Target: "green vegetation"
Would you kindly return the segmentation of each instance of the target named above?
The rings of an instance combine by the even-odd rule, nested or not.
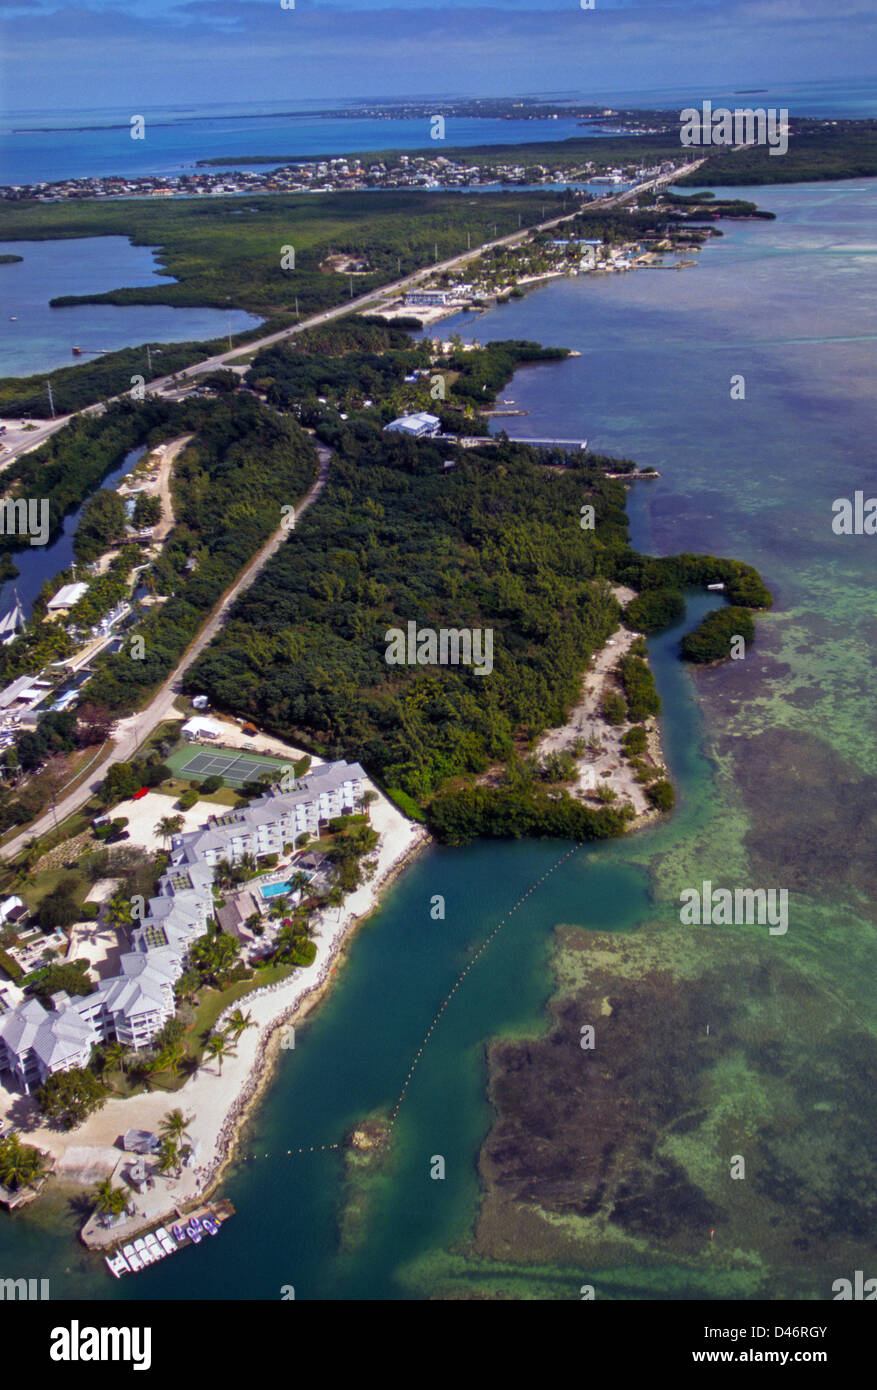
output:
[[[127,519],[123,500],[114,489],[101,489],[90,496],[84,505],[73,543],[75,558],[80,563],[93,561],[124,539]]]
[[[757,571],[751,566],[740,561],[690,553],[658,558],[631,554],[619,567],[616,576],[617,580],[638,590],[702,588],[715,583],[723,583],[728,602],[748,608],[770,608],[772,597]]]
[[[18,263],[23,261],[23,257],[13,253],[4,253],[0,255],[0,265],[7,264]]]
[[[25,973],[21,966],[4,950],[0,948],[0,970],[14,983],[20,982]]]
[[[77,875],[67,875],[42,899],[36,914],[38,922],[44,930],[65,929],[80,919],[80,909],[78,899],[81,885]],[[69,991],[76,993],[90,993],[90,986],[85,989],[76,989]],[[59,985],[55,988],[66,988],[66,985]]]
[[[472,786],[473,779],[497,761],[509,762],[518,743],[562,722],[578,691],[581,669],[618,624],[619,610],[606,581],[622,582],[650,594],[640,607],[654,615],[678,609],[680,588],[720,581],[753,604],[771,602],[755,570],[737,562],[692,555],[657,560],[635,554],[628,546],[623,486],[604,475],[634,465],[591,455],[546,455],[502,439],[497,448],[456,450],[454,471],[442,469],[449,446],[384,435],[375,419],[354,411],[347,420],[321,421],[319,431],[336,449],[328,486],[296,534],[296,544],[282,549],[234,608],[225,627],[185,678],[186,689],[207,693],[213,702],[325,757],[357,756],[389,788],[399,805],[423,807],[437,832],[455,840],[474,834],[529,833],[537,823],[580,838],[622,832],[630,809],[622,806],[595,811],[536,785],[542,777],[563,781],[563,769],[547,769],[516,780],[507,775],[499,790]],[[382,328],[350,320],[314,334],[320,360],[296,363],[288,349],[259,357],[252,369],[261,386],[268,364],[276,374],[266,387],[311,398],[319,389],[342,391],[339,403],[360,404],[381,358],[409,351]],[[420,627],[492,630],[494,668],[488,677],[465,665],[387,664],[388,632],[413,621]],[[499,343],[484,353],[454,354],[452,390],[471,400],[494,393],[522,357],[550,356],[535,344]],[[638,643],[619,666],[618,717],[642,720],[659,711],[660,701]],[[583,493],[595,505],[595,530],[584,533],[577,523]]]
[[[862,121],[839,121],[830,126],[817,126],[791,133],[788,151],[781,157],[772,156],[768,147],[758,146],[736,151],[724,150],[711,155],[700,169],[680,180],[680,185],[763,185],[877,176],[877,120]]]
[[[704,664],[725,659],[731,655],[731,643],[733,638],[742,637],[746,645],[754,640],[755,626],[751,613],[748,609],[737,606],[721,607],[706,615],[694,630],[683,637],[681,645],[681,653],[684,659],[699,664]]]
[[[197,435],[175,463],[175,509],[177,520],[151,570],[157,592],[168,595],[168,602],[152,610],[136,629],[144,644],[144,659],[134,660],[125,650],[99,658],[95,675],[85,688],[87,697],[122,714],[135,708],[152,688],[167,676],[212,609],[250,559],[282,522],[282,506],[296,503],[316,475],[316,460],[311,442],[295,424],[247,395],[210,403]]]
[[[131,449],[150,438],[152,433],[173,418],[172,408],[148,400],[140,405],[127,401],[112,405],[101,418],[78,416],[42,446],[13,460],[3,471],[2,481],[5,495],[46,498],[49,504],[50,540],[58,534],[65,516],[92,494],[110,471],[118,466]],[[21,543],[17,535],[0,536],[0,553],[20,548]]]
[[[563,196],[555,193],[463,196],[402,190],[397,192],[312,195],[259,195],[224,198],[109,202],[88,200],[44,204],[7,202],[0,204],[0,240],[123,235],[137,245],[156,246],[166,278],[157,285],[116,289],[103,294],[61,296],[53,305],[86,303],[198,305],[244,309],[267,318],[266,324],[235,337],[238,345],[295,321],[297,304],[301,318],[343,303],[349,293],[347,275],[326,272],[322,266],[331,252],[363,257],[372,270],[356,282],[362,294],[434,262],[467,250],[467,235],[473,244],[512,232],[540,221],[543,208],[562,210]],[[130,390],[134,374],[150,379],[144,346],[108,354],[81,365],[27,378],[0,380],[0,415],[48,416],[47,380],[51,377],[57,411],[69,411]],[[152,373],[177,371],[226,347],[225,342],[164,345]],[[282,247],[295,248],[295,270],[282,268]]]
[[[675,791],[671,783],[665,780],[658,780],[646,789],[646,795],[653,806],[660,811],[670,811],[675,804]]]
[[[102,1107],[107,1098],[106,1089],[88,1069],[73,1068],[67,1071],[54,1072],[35,1093],[37,1103],[42,1116],[64,1130],[69,1130],[84,1122],[93,1112]]]
[[[454,775],[483,771],[491,761],[509,756],[519,729],[534,731],[559,722],[576,693],[581,666],[617,624],[619,608],[599,576],[601,564],[627,539],[622,487],[583,465],[561,475],[548,473],[522,445],[461,452],[453,474],[441,471],[447,448],[383,434],[358,422],[356,430],[340,429],[330,485],[296,531],[296,544],[284,547],[234,608],[222,633],[185,677],[186,687],[206,691],[218,707],[233,709],[329,758],[353,753],[389,785],[421,801]],[[433,627],[490,627],[494,632],[494,671],[485,678],[469,667],[392,666],[386,662],[386,631],[410,620]],[[595,499],[597,531],[584,534],[577,524],[582,487]]]
[[[624,612],[624,622],[629,629],[644,633],[654,633],[671,626],[682,618],[685,612],[685,601],[683,595],[676,590],[666,589],[658,589],[648,591],[632,600]]]
[[[84,996],[94,992],[95,986],[89,979],[87,973],[88,965],[84,960],[70,963],[50,966],[30,988],[30,992],[37,996],[46,1008],[52,995],[63,990],[69,995]]]
[[[458,350],[431,368],[427,343],[416,345],[396,326],[379,325],[353,315],[337,325],[329,325],[302,336],[294,345],[278,345],[257,354],[248,374],[248,382],[278,408],[293,411],[304,425],[316,428],[321,437],[334,444],[338,427],[338,412],[362,412],[365,399],[373,403],[363,419],[383,425],[400,414],[425,408],[438,416],[445,431],[488,435],[487,423],[476,412],[476,407],[490,406],[520,364],[565,358],[566,349],[543,349],[539,344],[523,341],[496,341],[477,351]],[[438,372],[446,383],[446,398],[435,400],[432,395],[432,377]],[[418,382],[404,380],[419,370]]]
[[[613,726],[619,726],[627,721],[628,717],[627,703],[623,695],[616,691],[610,691],[604,699],[602,707],[602,714],[607,723]]]
[[[661,709],[661,701],[656,689],[653,675],[645,660],[629,652],[618,664],[617,674],[627,699],[628,719],[637,724],[652,715],[657,715]]]
[[[147,382],[159,373],[168,374],[180,371],[228,347],[227,339],[218,339],[165,344],[159,352],[153,347],[153,367],[150,373],[146,345],[105,353],[79,365],[22,377],[0,378],[0,417],[50,418],[50,409],[47,385],[51,381],[56,415],[78,411],[114,396],[124,397],[131,390],[134,376],[142,376]],[[259,327],[258,333],[270,331],[270,325]]]
[[[17,1133],[13,1131],[0,1141],[0,1183],[9,1191],[15,1192],[24,1187],[34,1187],[46,1171],[47,1161],[44,1155],[35,1147],[22,1143]]]
[[[385,789],[386,794],[402,813],[411,819],[422,822],[425,818],[423,812],[416,801],[400,788],[396,787],[390,787]]]
[[[130,797],[142,787],[155,787],[171,776],[171,770],[159,760],[157,753],[145,759],[139,759],[129,763],[124,761],[113,764],[108,771],[96,794],[97,799],[103,807],[107,808]]]
[[[136,498],[132,516],[133,525],[137,528],[147,528],[155,526],[161,521],[162,513],[162,506],[160,496],[141,493]]]
[[[636,757],[644,752],[647,746],[647,736],[644,728],[640,725],[635,725],[624,734],[621,741],[623,749],[630,758]]]
[[[565,838],[584,841],[614,837],[622,834],[633,812],[629,806],[596,810],[586,807],[568,795],[549,795],[543,792],[515,792],[476,787],[442,792],[430,805],[430,823],[437,835],[451,845],[464,843],[476,836],[508,838],[534,837]]]

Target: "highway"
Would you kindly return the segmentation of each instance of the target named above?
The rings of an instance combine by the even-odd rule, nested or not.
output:
[[[181,381],[226,366],[234,359],[286,341],[307,330],[378,305],[382,301],[406,292],[434,275],[460,267],[477,258],[487,249],[516,246],[534,231],[552,230],[584,212],[604,211],[624,205],[643,193],[671,182],[698,168],[706,160],[699,158],[674,171],[620,193],[597,199],[570,212],[486,243],[444,261],[438,262],[393,282],[305,319],[290,327],[219,353],[192,365],[176,374],[156,378],[145,386],[146,391],[162,394],[172,394]],[[4,440],[6,448],[0,455],[0,472],[20,455],[36,448],[69,423],[72,415],[63,415],[42,423],[32,422],[37,427],[28,433],[9,425]],[[104,411],[101,403],[83,408],[82,414],[99,414]]]
[[[44,814],[0,848],[0,858],[11,858],[20,851],[30,838],[46,834],[53,829],[56,817],[58,824],[71,815],[89,798],[98,782],[102,781],[111,765],[128,760],[161,722],[174,714],[173,701],[179,693],[182,675],[194,662],[217,633],[229,610],[241,593],[250,587],[264,567],[291,533],[287,522],[279,526],[218,603],[171,673],[141,711],[119,722],[114,732],[112,745],[106,755],[96,766],[98,770],[64,797],[58,796],[54,810]],[[328,476],[331,451],[322,445],[316,444],[319,461],[318,478],[295,509],[295,522],[310,507],[323,490]]]
[[[31,838],[46,834],[81,807],[112,764],[129,760],[158,725],[171,714],[183,674],[215,636],[234,601],[252,583],[289,534],[287,527],[281,524],[219,602],[175,668],[141,712],[120,722],[114,733],[113,742],[105,757],[97,765],[98,775],[92,775],[57,802],[53,811],[47,812],[0,848],[0,858],[14,857]],[[538,228],[525,228],[403,278],[387,286],[320,313],[289,328],[213,356],[177,374],[184,378],[223,366],[243,352],[253,352],[291,338],[305,330],[361,310],[403,292],[435,274],[463,265],[492,247],[514,246],[535,230],[548,230],[574,218],[583,209],[579,208],[540,224]],[[701,158],[672,173],[626,191],[585,205],[588,211],[621,206],[651,188],[676,179],[704,163]],[[26,442],[0,459],[0,469],[18,455],[39,445],[69,422],[70,415],[49,422],[24,438]],[[318,478],[295,511],[296,521],[317,498],[326,484],[331,452],[318,443],[319,469]],[[160,392],[174,391],[176,383],[171,375],[151,381],[149,390]],[[84,413],[101,413],[103,405],[89,406]]]

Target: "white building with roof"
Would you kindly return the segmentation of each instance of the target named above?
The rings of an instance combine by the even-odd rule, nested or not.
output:
[[[88,589],[88,583],[79,581],[62,586],[47,603],[47,612],[66,612],[71,608],[84,596]]]
[[[223,859],[234,865],[247,855],[281,854],[303,831],[314,835],[320,823],[354,810],[362,793],[366,775],[359,763],[349,764],[342,761],[318,767],[299,779],[292,791],[270,794],[257,798],[245,808],[212,818],[207,828],[172,836],[170,857],[172,866],[193,869],[201,865],[214,866]]]
[[[367,776],[360,764],[341,761],[317,767],[298,780],[291,791],[263,795],[245,808],[212,819],[207,828],[172,837],[169,866],[158,882],[158,894],[149,900],[147,915],[130,930],[132,950],[121,955],[118,975],[102,981],[90,995],[69,997],[63,990],[53,995],[49,1011],[34,997],[0,1014],[0,1072],[10,1072],[14,1083],[27,1094],[41,1085],[52,1072],[87,1066],[94,1044],[114,1040],[134,1049],[147,1046],[175,1012],[174,986],[183,971],[185,958],[194,940],[203,935],[214,913],[213,868],[222,859],[234,864],[245,856],[282,852],[302,831],[317,832],[320,823],[357,809]]]
[[[440,429],[440,421],[438,417],[427,412],[418,412],[413,414],[397,418],[384,427],[385,432],[400,432],[416,437],[428,437],[437,434]]]
[[[213,741],[220,737],[225,731],[223,725],[206,717],[195,716],[182,725],[182,732],[185,738],[190,741],[202,739]]]

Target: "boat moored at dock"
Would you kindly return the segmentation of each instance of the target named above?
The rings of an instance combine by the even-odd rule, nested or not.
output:
[[[116,1279],[125,1274],[138,1272],[187,1246],[200,1244],[205,1235],[216,1236],[225,1220],[234,1214],[234,1208],[226,1199],[216,1203],[205,1205],[186,1215],[180,1214],[180,1220],[172,1225],[170,1231],[162,1225],[141,1235],[114,1252],[105,1255],[105,1264]]]

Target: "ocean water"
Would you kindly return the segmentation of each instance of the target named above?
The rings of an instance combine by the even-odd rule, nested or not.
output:
[[[302,158],[369,150],[431,148],[430,121],[425,119],[330,118],[292,109],[264,114],[152,110],[143,107],[146,133],[144,140],[131,139],[130,110],[54,113],[49,118],[19,113],[0,122],[0,183],[19,184],[99,175],[172,175],[193,170],[199,160],[231,157],[247,168],[247,157],[272,156]],[[447,120],[445,141],[434,141],[437,155],[446,147],[561,139],[589,134],[572,119],[516,121],[481,118],[456,118]]]
[[[873,538],[832,534],[832,500],[871,487],[874,408],[877,180],[758,191],[776,223],[725,223],[696,268],[560,281],[458,327],[469,338],[525,337],[579,349],[582,357],[520,370],[505,393],[531,414],[502,422],[514,435],[590,436],[594,446],[658,467],[661,480],[635,485],[629,497],[634,544],[660,554],[689,549],[736,556],[757,565],[777,598],[745,660],[696,677],[676,659],[677,629],[649,642],[663,707],[664,748],[680,798],[675,814],[656,828],[605,846],[525,842],[430,850],[410,868],[357,936],[329,994],[283,1058],[223,1190],[238,1211],[217,1240],[118,1284],[70,1239],[76,1215],[47,1207],[3,1223],[4,1264],[18,1274],[53,1278],[53,1297],[278,1299],[289,1284],[299,1299],[401,1299],[431,1295],[575,1298],[586,1276],[610,1297],[829,1298],[832,1279],[873,1263],[874,1119],[877,943],[872,843],[877,814],[877,723],[870,694],[877,611]],[[629,955],[618,984],[651,1008],[655,1027],[688,1028],[693,997],[714,1025],[708,1071],[680,1070],[677,1081],[689,1123],[646,1135],[720,1213],[686,1249],[651,1231],[609,1250],[575,1214],[555,1218],[566,1254],[506,1257],[469,1243],[479,1209],[478,1155],[491,1127],[485,1047],[495,1037],[540,1039],[554,989],[575,974],[560,927],[584,929],[576,969],[588,976],[589,942],[623,943]],[[296,1147],[337,1143],[363,1116],[392,1109],[432,1019],[479,945],[501,920],[503,926],[442,1015],[406,1089],[386,1172],[351,1189],[338,1152],[291,1153]],[[789,932],[771,938],[763,927],[681,928],[678,894],[703,880],[789,889]],[[679,1010],[665,1020],[654,1003],[654,959],[677,981]],[[646,1032],[637,1095],[648,1096],[659,1048]],[[750,1178],[733,1190],[726,1162],[742,1151]],[[446,895],[446,921],[430,920],[432,894]],[[713,601],[701,595],[690,602],[686,627]],[[745,400],[731,400],[731,376],[745,377]],[[445,1158],[445,1181],[429,1178],[435,1156]]]
[[[0,115],[0,184],[20,184],[99,175],[171,175],[191,170],[200,159],[232,156],[245,169],[247,156],[307,157],[392,148],[409,149],[431,147],[428,119],[321,116],[315,113],[327,102],[216,104],[210,106],[138,107],[146,122],[146,139],[131,140],[130,107],[46,111],[3,111]],[[610,108],[675,109],[710,99],[717,106],[785,106],[793,114],[832,118],[859,118],[877,115],[877,82],[872,77],[856,80],[767,85],[746,84],[750,91],[656,88],[634,91],[593,89],[567,94],[551,94],[547,99],[559,104],[565,101]],[[583,127],[561,116],[555,120],[505,120],[469,117],[448,119],[445,142],[435,142],[438,154],[443,147],[556,140],[608,134],[612,125]],[[443,111],[445,96],[435,95],[436,112]]]
[[[0,242],[0,254],[17,254],[22,260],[0,266],[0,376],[21,376],[87,361],[94,352],[116,350],[137,344],[207,340],[256,326],[261,320],[238,309],[230,312],[209,308],[177,308],[163,305],[125,306],[102,304],[50,307],[50,299],[65,294],[95,294],[118,288],[162,284],[154,249],[133,245],[126,237],[112,236],[65,239]],[[76,357],[71,353],[74,346],[82,348],[84,356]],[[161,357],[154,355],[155,373],[160,370]],[[144,375],[149,371],[144,351]]]

